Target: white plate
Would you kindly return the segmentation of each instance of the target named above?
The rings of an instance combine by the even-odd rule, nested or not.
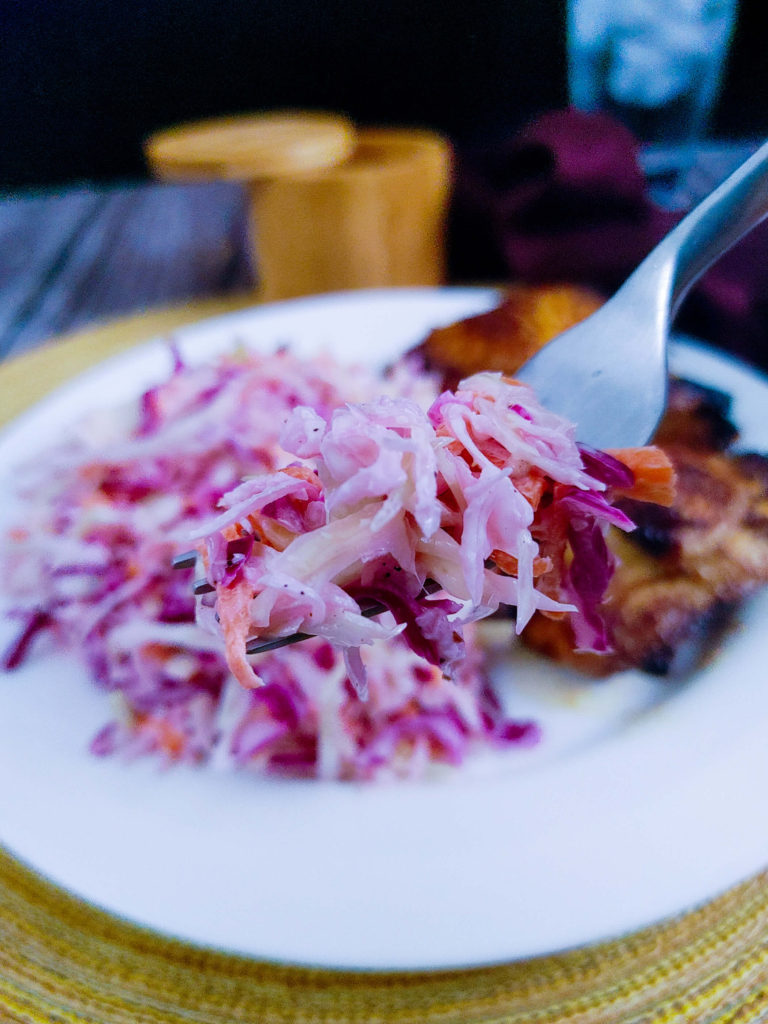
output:
[[[755,602],[720,657],[685,687],[673,687],[630,673],[589,685],[522,654],[496,669],[509,709],[537,715],[545,733],[536,750],[513,750],[441,780],[380,786],[269,781],[187,767],[162,772],[152,763],[125,764],[89,757],[86,745],[110,711],[74,661],[63,657],[39,659],[0,680],[0,842],[42,873],[85,899],[164,933],[258,957],[339,968],[446,968],[506,961],[562,949],[627,932],[688,908],[759,870],[768,862],[768,818],[762,805],[768,785],[767,601]],[[415,290],[331,296],[243,312],[178,331],[187,358],[200,361],[240,340],[259,346],[289,341],[305,353],[327,346],[343,356],[382,363],[421,337],[429,327],[493,305],[494,292]],[[66,385],[20,418],[0,436],[0,466],[33,457],[84,407],[111,406],[164,373],[167,358],[156,341],[107,362]],[[680,344],[674,350],[674,369],[732,392],[746,445],[768,449],[768,384],[751,371],[696,345]],[[0,474],[4,495],[14,478],[7,467]]]

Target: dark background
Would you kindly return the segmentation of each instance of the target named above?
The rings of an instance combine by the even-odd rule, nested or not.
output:
[[[301,0],[0,0],[0,189],[8,190],[77,181],[136,177],[145,173],[140,144],[149,132],[178,122],[227,113],[291,107],[344,111],[363,124],[422,124],[446,132],[461,149],[508,135],[538,112],[566,105],[564,0]],[[768,79],[759,0],[743,0],[724,91],[713,120],[714,134],[734,137],[768,131]]]

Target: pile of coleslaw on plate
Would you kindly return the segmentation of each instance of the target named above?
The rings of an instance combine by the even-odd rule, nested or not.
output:
[[[435,379],[407,356],[383,376],[327,357],[298,358],[286,347],[269,354],[236,351],[205,366],[188,366],[172,346],[170,375],[105,424],[102,413],[83,418],[70,436],[20,476],[19,489],[25,513],[6,538],[3,572],[13,599],[18,632],[4,662],[12,669],[45,643],[83,657],[92,681],[112,697],[113,717],[92,741],[93,752],[245,767],[269,774],[356,779],[422,775],[441,765],[460,765],[475,752],[536,741],[537,726],[507,718],[487,679],[473,623],[505,604],[516,606],[518,632],[535,611],[573,615],[578,645],[599,651],[608,645],[598,609],[614,566],[604,538],[609,525],[630,529],[630,521],[610,504],[615,493],[647,497],[643,472],[650,465],[653,499],[667,494],[670,470],[664,458],[594,452],[577,445],[572,426],[541,407],[528,388],[495,374],[477,374],[453,393],[438,394]],[[173,569],[173,558],[196,538],[213,592],[194,601],[191,574]],[[253,634],[283,635],[306,629],[312,640],[249,660],[244,643]],[[363,613],[371,600],[387,608],[373,619]]]
[[[169,378],[105,421],[101,413],[83,418],[70,436],[19,477],[24,516],[5,537],[3,573],[13,599],[16,638],[4,659],[10,669],[47,646],[83,658],[91,680],[110,697],[112,717],[92,742],[96,755],[153,756],[172,762],[205,762],[249,768],[270,774],[359,779],[421,775],[442,765],[460,765],[475,751],[536,741],[536,725],[507,719],[490,687],[475,640],[467,634],[465,656],[451,679],[412,650],[402,636],[366,648],[363,654],[368,682],[368,699],[358,699],[342,655],[322,638],[257,659],[263,687],[245,690],[231,675],[220,640],[196,623],[191,573],[172,569],[172,560],[202,523],[212,519],[223,496],[250,478],[273,472],[293,457],[279,444],[283,426],[297,407],[310,407],[326,418],[346,403],[371,401],[384,394],[427,406],[437,397],[434,379],[406,360],[383,376],[324,357],[298,358],[286,348],[267,355],[239,350],[205,366],[187,366],[172,346]]]

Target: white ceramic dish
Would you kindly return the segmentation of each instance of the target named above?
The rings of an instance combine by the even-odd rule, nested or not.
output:
[[[522,653],[497,663],[495,673],[511,710],[536,715],[545,732],[538,749],[512,751],[432,782],[378,786],[265,781],[237,774],[92,759],[87,741],[110,715],[103,699],[69,657],[41,658],[0,679],[0,842],[18,857],[78,895],[131,920],[198,943],[281,961],[368,969],[451,968],[529,957],[624,933],[686,909],[762,868],[768,860],[768,818],[761,809],[768,781],[767,599],[755,601],[719,658],[684,687],[672,687],[629,672],[604,683],[584,683]],[[180,330],[176,336],[188,358],[201,361],[239,341],[267,346],[288,341],[305,353],[327,346],[344,357],[383,364],[434,326],[493,305],[495,294],[484,290],[411,290],[331,296],[247,311]],[[164,374],[167,360],[160,342],[152,342],[88,371],[30,410],[0,435],[0,476],[4,494],[13,482],[12,464],[34,456],[85,407],[110,407]],[[757,374],[697,345],[677,344],[673,354],[674,370],[733,392],[746,446],[768,448],[768,385]],[[3,524],[15,514],[12,502],[0,514]]]

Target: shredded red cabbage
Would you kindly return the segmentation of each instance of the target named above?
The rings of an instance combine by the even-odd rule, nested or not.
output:
[[[171,560],[203,522],[224,523],[259,505],[260,527],[268,532],[272,553],[296,531],[312,531],[325,522],[327,484],[300,464],[279,474],[280,487],[266,493],[261,478],[291,460],[278,441],[285,422],[284,441],[301,460],[311,455],[334,410],[342,410],[329,469],[342,476],[352,464],[361,470],[351,486],[335,490],[335,508],[345,515],[389,473],[390,463],[376,461],[380,450],[355,437],[354,416],[343,403],[371,401],[383,393],[408,398],[410,411],[402,423],[380,427],[398,437],[396,451],[421,456],[407,435],[436,395],[432,380],[405,364],[386,379],[324,359],[298,359],[287,350],[265,355],[238,353],[201,368],[188,367],[174,350],[171,375],[123,411],[90,417],[77,425],[77,434],[25,471],[18,484],[25,515],[5,539],[2,573],[13,598],[19,633],[5,660],[6,669],[53,648],[83,658],[96,685],[111,694],[116,716],[92,742],[96,755],[153,755],[169,761],[212,761],[270,773],[361,779],[420,774],[438,764],[461,764],[476,750],[534,741],[538,732],[531,723],[509,721],[488,686],[474,639],[464,628],[463,657],[451,680],[409,648],[412,631],[362,652],[369,693],[365,703],[357,699],[344,659],[322,638],[259,659],[263,688],[246,690],[234,681],[218,638],[196,625],[191,572],[172,570]],[[209,543],[209,572],[217,587],[236,595],[264,546],[256,531],[227,538],[217,528]],[[442,633],[455,605],[438,601],[421,607],[419,629],[430,661],[456,641]],[[359,599],[378,598],[410,624],[415,595],[401,588],[396,593],[374,572],[360,581]],[[398,500],[425,534],[434,526],[431,492],[403,477]],[[378,533],[405,563],[411,539],[397,536],[402,517],[380,489]],[[396,617],[371,624],[373,631],[397,633]],[[446,534],[444,559],[455,560],[456,542]],[[315,598],[305,593],[307,612]]]

